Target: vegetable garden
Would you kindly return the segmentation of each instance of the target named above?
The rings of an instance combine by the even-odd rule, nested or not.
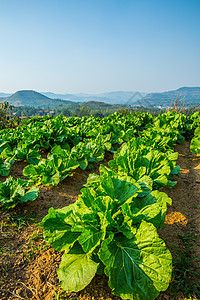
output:
[[[147,113],[125,115],[117,113],[103,119],[92,117],[46,117],[32,118],[16,129],[3,129],[0,133],[0,180],[1,236],[0,243],[1,267],[1,286],[0,291],[1,299],[123,299],[183,299],[187,297],[200,297],[197,264],[199,246],[197,242],[199,238],[198,224],[187,229],[187,219],[181,211],[168,212],[176,199],[173,195],[173,191],[184,183],[184,165],[189,156],[188,162],[197,164],[196,172],[191,170],[192,181],[187,184],[194,187],[192,205],[197,212],[199,208],[198,198],[199,192],[194,182],[198,184],[198,168],[200,148],[200,113],[197,112],[188,117],[180,113],[169,112],[155,117]],[[168,225],[180,222],[175,239],[181,252],[181,256],[177,257],[177,249],[173,249],[173,241],[168,241],[169,232],[165,232]],[[187,203],[182,203],[176,205],[187,208]],[[185,268],[189,270],[184,278]],[[187,154],[180,153],[184,148]],[[183,164],[177,165],[177,160]]]

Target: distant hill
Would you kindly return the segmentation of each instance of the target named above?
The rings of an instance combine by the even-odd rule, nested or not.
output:
[[[78,103],[83,103],[87,106],[89,102],[91,106],[95,106],[95,103],[101,103],[113,105],[122,105],[143,106],[148,107],[153,106],[162,107],[164,108],[169,106],[173,100],[175,100],[177,96],[181,100],[185,101],[187,106],[196,106],[200,105],[200,87],[182,87],[176,90],[159,93],[151,93],[147,94],[139,92],[129,91],[119,91],[97,94],[94,95],[90,94],[57,94],[49,92],[41,93],[36,92],[31,90],[24,90],[16,92],[12,95],[8,96],[4,93],[0,93],[0,102],[4,101],[8,101],[11,105],[18,106],[23,106],[39,108],[53,108],[65,105],[68,105],[69,109],[73,109],[78,107]],[[102,106],[99,104],[97,104],[97,106]]]
[[[132,96],[135,100],[139,99],[137,95],[135,99],[134,97],[136,93],[137,92],[131,91],[115,91],[113,92],[104,93],[96,94],[87,94],[83,93],[77,94],[57,94],[49,92],[42,92],[40,93],[48,97],[56,99],[61,99],[70,101],[83,102],[95,101],[108,103],[109,104],[118,104],[122,105],[127,103]],[[146,93],[141,93],[142,97],[146,95]]]
[[[65,94],[58,94],[50,92],[41,92],[41,94],[52,99],[59,99],[63,100],[74,101],[79,102],[79,98],[75,95],[67,93]]]
[[[177,97],[184,102],[186,106],[196,106],[200,105],[200,87],[182,87],[178,89],[161,93],[151,93],[146,95],[140,102],[145,106],[159,106],[168,107],[171,103],[173,99],[174,101]]]
[[[80,103],[79,105],[80,107],[82,106],[90,108],[88,109],[97,110],[101,110],[112,109],[116,110],[121,109],[125,109],[126,107],[122,105],[116,104],[117,105],[113,104],[109,104],[104,102],[92,101],[87,101],[89,102]]]
[[[9,96],[13,94],[9,93],[0,93],[0,98],[8,97]]]
[[[56,99],[52,99],[45,96],[37,92],[30,90],[21,90],[23,91],[19,91],[8,97],[2,98],[0,98],[0,101],[8,101],[11,105],[16,106],[24,106],[40,108],[55,107],[63,105],[65,105],[70,102],[68,101]]]
[[[168,107],[171,103],[178,96],[182,100],[186,102],[186,106],[196,106],[200,104],[200,87],[182,87],[176,90],[159,93],[148,93],[129,91],[119,91],[97,94],[86,94],[82,93],[78,94],[64,94],[42,93],[42,94],[53,98],[57,98],[64,99],[69,101],[84,102],[88,102],[92,101],[103,102],[110,104],[130,105],[143,106],[151,106]]]
[[[16,107],[22,107],[24,106],[29,108],[34,107],[34,108],[47,109],[54,109],[60,107],[64,107],[69,110],[74,112],[76,108],[80,108],[83,106],[93,110],[100,110],[112,109],[115,111],[121,108],[125,108],[125,106],[119,105],[114,105],[102,102],[96,101],[79,102],[57,99],[53,99],[46,96],[40,93],[30,90],[21,90],[23,91],[19,91],[8,97],[6,97],[0,98],[0,102],[2,101],[6,101],[10,103],[12,105]],[[57,96],[59,96],[56,94],[52,94]],[[51,94],[53,93],[49,93],[49,95]]]

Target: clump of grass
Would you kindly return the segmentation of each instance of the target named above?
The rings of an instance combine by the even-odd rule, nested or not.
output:
[[[182,111],[185,105],[185,102],[182,101],[185,99],[180,100],[178,96],[177,97],[175,101],[173,99],[168,109],[168,111],[175,111],[179,113]]]
[[[200,258],[200,256],[196,257],[192,257],[191,254],[192,249],[196,246],[195,239],[197,240],[199,237],[190,233],[186,235],[180,235],[179,237],[183,242],[185,246],[185,250],[179,249],[174,249],[175,253],[175,257],[173,260],[173,266],[172,281],[170,287],[170,292],[174,297],[181,292],[188,297],[195,297],[199,299],[200,295],[200,282],[199,284],[200,272],[193,266],[193,261]]]
[[[36,222],[35,218],[38,216],[35,214],[34,215],[28,214],[25,215],[23,212],[17,212],[19,213],[14,212],[13,213],[9,215],[9,220],[12,225],[12,226],[16,226],[19,231],[23,226],[26,226]]]
[[[62,300],[66,299],[67,295],[68,296],[67,292],[58,292],[58,293],[54,291],[54,298],[51,300]],[[76,300],[79,298],[75,297],[71,296],[73,297],[70,297],[70,300]]]

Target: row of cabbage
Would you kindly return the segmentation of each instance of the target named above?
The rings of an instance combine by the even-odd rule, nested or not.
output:
[[[69,159],[69,165],[77,165],[77,161],[82,169],[90,167],[90,163],[97,162],[103,159],[105,150],[114,151],[113,145],[121,143],[139,130],[142,130],[147,123],[151,122],[152,116],[148,114],[131,115],[125,116],[119,114],[115,114],[102,120],[93,116],[86,118],[67,118],[60,116],[53,118],[48,117],[40,118],[34,118],[34,123],[32,119],[23,126],[16,129],[8,129],[0,131],[0,175],[4,176],[8,176],[11,167],[15,160],[27,160],[29,164],[37,165],[41,160],[41,151],[51,152],[47,160],[52,160],[52,154],[55,155],[58,149],[58,145],[67,152],[72,152],[72,163]],[[42,164],[46,163],[43,160]]]
[[[0,183],[0,189],[2,189],[1,204],[7,208],[14,207],[17,203],[35,199],[39,192],[39,188],[33,187],[28,191],[33,184],[56,185],[62,180],[68,176],[72,176],[75,169],[79,167],[82,169],[93,167],[94,163],[103,160],[106,151],[114,152],[116,146],[136,136],[142,136],[145,140],[145,145],[159,145],[161,151],[172,148],[174,142],[181,142],[184,138],[182,134],[189,137],[199,125],[199,112],[195,113],[189,118],[181,114],[171,112],[154,118],[148,113],[122,115],[117,113],[106,118],[102,119],[91,116],[82,118],[48,117],[42,117],[30,119],[21,127],[16,130],[12,129],[8,129],[0,131],[0,176],[8,176],[11,168],[15,161],[26,160],[29,164],[22,173],[30,179],[27,181],[17,180],[17,183],[11,176],[4,184]],[[46,159],[42,158],[40,153],[44,152],[49,152]],[[143,139],[139,142],[143,143]]]
[[[114,152],[116,146],[144,132],[146,145],[153,140],[156,145],[161,137],[160,143],[165,143],[165,147],[172,147],[172,144],[167,145],[166,141],[169,130],[175,142],[179,142],[183,140],[182,132],[186,136],[190,136],[198,126],[199,112],[195,113],[189,118],[181,114],[171,112],[154,118],[149,114],[130,114],[124,115],[117,113],[106,118],[102,119],[91,116],[82,118],[48,117],[33,118],[25,122],[24,126],[13,129],[5,129],[0,132],[0,176],[9,176],[11,166],[12,166],[16,160],[25,160],[30,164],[24,170],[24,175],[28,177],[30,181],[19,184],[15,182],[13,178],[8,178],[8,185],[12,187],[12,192],[7,192],[5,197],[2,198],[1,202],[8,207],[13,207],[20,201],[20,197],[17,197],[16,189],[21,191],[21,196],[25,194],[25,190],[19,187],[25,186],[29,189],[32,184],[56,185],[65,178],[74,175],[72,171],[79,167],[82,169],[93,167],[94,163],[103,160],[106,151]],[[49,152],[46,159],[42,158],[40,153],[44,152]],[[10,193],[14,195],[15,202],[9,199]],[[148,127],[156,129],[153,131],[147,131]],[[29,193],[33,200],[33,195]],[[173,132],[170,128],[173,127]]]
[[[26,160],[33,165],[38,165],[41,161],[41,166],[38,170],[48,169],[57,168],[58,163],[54,158],[58,149],[58,144],[63,150],[64,157],[68,152],[72,153],[66,166],[61,163],[59,170],[69,172],[72,167],[72,171],[78,165],[83,169],[90,168],[93,163],[103,160],[104,156],[106,150],[113,152],[115,149],[115,145],[129,140],[145,128],[154,122],[157,129],[161,120],[158,116],[153,122],[153,117],[149,114],[133,114],[123,115],[118,113],[103,119],[91,117],[77,118],[66,118],[61,116],[54,118],[49,117],[37,118],[32,119],[21,127],[14,129],[0,130],[0,176],[8,176],[11,167],[15,160]],[[173,128],[186,126],[189,120],[182,115],[171,113],[166,117],[162,117],[162,126],[173,122]],[[41,155],[41,151],[49,152],[48,161],[42,160]],[[54,174],[52,169],[49,174]]]
[[[174,143],[183,141],[185,136],[189,135],[191,127],[184,115],[171,113],[156,117],[152,123],[147,125],[144,131],[137,132],[137,136],[124,143],[114,154],[114,158],[109,163],[109,168],[101,165],[99,171],[101,175],[91,174],[76,203],[55,211],[52,207],[48,214],[40,224],[43,228],[45,240],[55,249],[59,251],[64,251],[58,273],[61,286],[68,292],[80,291],[89,284],[95,274],[106,274],[109,278],[109,285],[114,295],[120,296],[124,299],[140,299],[151,300],[156,298],[160,292],[167,289],[172,274],[172,257],[163,240],[160,239],[157,233],[157,228],[161,228],[164,223],[167,207],[172,201],[164,192],[158,191],[163,187],[172,187],[177,183],[172,180],[174,174],[179,175],[180,166],[175,165],[179,154],[173,151]]]
[[[157,229],[163,225],[167,208],[167,204],[171,204],[171,199],[164,193],[158,190],[164,186],[171,187],[176,183],[172,179],[174,174],[179,175],[179,168],[176,164],[178,154],[173,151],[174,143],[184,141],[184,136],[189,137],[198,126],[199,114],[191,118],[172,112],[154,118],[149,114],[121,116],[119,113],[102,120],[91,117],[82,119],[76,118],[45,118],[42,123],[36,119],[25,124],[25,128],[19,128],[16,132],[7,130],[1,133],[1,157],[4,163],[8,161],[12,163],[16,159],[25,159],[19,156],[19,149],[24,148],[28,149],[25,157],[31,164],[24,168],[24,175],[30,177],[29,181],[19,179],[15,180],[11,177],[0,185],[0,193],[5,203],[13,207],[12,200],[25,202],[36,198],[40,190],[32,183],[55,185],[67,176],[72,175],[71,171],[78,167],[85,168],[91,163],[103,159],[105,150],[113,152],[115,145],[125,142],[114,154],[113,160],[109,162],[109,168],[102,165],[100,169],[100,175],[91,174],[76,203],[55,211],[52,207],[42,222],[45,240],[57,250],[64,252],[58,273],[62,287],[68,291],[78,291],[84,288],[92,279],[96,273],[105,273],[109,278],[109,284],[114,294],[126,299],[155,299],[160,291],[167,289],[171,275],[172,265],[171,254],[157,234]],[[39,150],[51,150],[46,159],[41,159]],[[76,154],[80,148],[83,156]],[[95,145],[92,150],[91,143]]]
[[[193,153],[198,154],[200,153],[200,116],[199,112],[194,113],[191,117],[192,122],[193,121],[192,125],[194,132],[194,136],[191,141],[190,148],[190,149]]]
[[[9,177],[4,183],[0,182],[1,206],[8,208],[12,208],[20,202],[36,199],[39,193],[39,189],[32,184],[41,185],[56,185],[68,176],[72,176],[75,169],[79,167],[83,170],[87,168],[92,168],[94,164],[104,159],[105,151],[113,152],[117,144],[121,144],[125,140],[139,131],[143,129],[146,124],[152,121],[152,116],[149,114],[133,114],[126,116],[115,114],[102,120],[93,116],[86,118],[66,118],[61,116],[54,118],[49,117],[35,118],[30,120],[16,130],[12,129],[7,129],[0,132],[1,136],[0,143],[0,176],[8,176],[15,161],[26,161],[30,164],[24,168],[23,173],[29,180],[18,179],[15,181],[13,177]],[[41,152],[47,152],[47,158],[42,158]]]

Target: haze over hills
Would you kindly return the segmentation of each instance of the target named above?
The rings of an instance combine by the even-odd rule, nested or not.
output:
[[[66,104],[75,105],[78,103],[89,102],[103,102],[112,105],[118,104],[119,105],[133,105],[139,106],[139,105],[147,107],[147,106],[168,107],[171,103],[177,96],[181,100],[185,101],[187,106],[195,106],[200,105],[200,87],[182,87],[176,90],[159,93],[151,93],[147,94],[138,92],[130,91],[120,91],[110,92],[92,95],[93,94],[57,94],[49,92],[38,93],[38,92],[30,90],[25,90],[19,91],[11,95],[4,93],[0,93],[0,102],[4,101],[8,101],[11,105],[18,106],[26,106],[40,108],[51,108],[66,105]]]
[[[171,103],[177,97],[185,102],[186,106],[196,106],[200,104],[200,87],[181,87],[180,89],[159,93],[148,93],[129,91],[122,91],[110,92],[98,94],[93,95],[80,93],[81,94],[60,94],[46,93],[41,93],[52,98],[58,98],[67,100],[80,102],[93,101],[97,101],[104,102],[110,104],[131,105],[154,106],[168,107]]]
[[[185,102],[186,106],[195,106],[200,105],[200,87],[181,87],[179,89],[161,93],[150,93],[146,95],[142,101],[146,102],[146,105],[153,106],[161,106],[159,105],[169,106],[173,100],[177,99],[175,98],[177,97],[184,102]]]
[[[49,98],[53,99],[57,99],[66,100],[79,102],[78,100],[79,100],[76,95],[67,93],[63,94],[58,94],[51,92],[41,92],[41,94]],[[81,102],[83,101],[79,101]]]
[[[5,93],[1,92],[0,95],[0,97],[7,97],[13,95],[10,93]]]
[[[132,91],[114,91],[116,92],[111,92],[96,94],[87,94],[83,93],[75,94],[67,94],[69,93],[63,94],[57,94],[49,92],[42,92],[40,93],[44,95],[51,98],[71,101],[82,102],[95,101],[104,102],[110,104],[118,104],[122,105],[128,101],[132,96],[136,94],[136,92]],[[143,96],[147,95],[145,93],[141,93],[142,97]],[[135,101],[138,98],[136,97]]]

